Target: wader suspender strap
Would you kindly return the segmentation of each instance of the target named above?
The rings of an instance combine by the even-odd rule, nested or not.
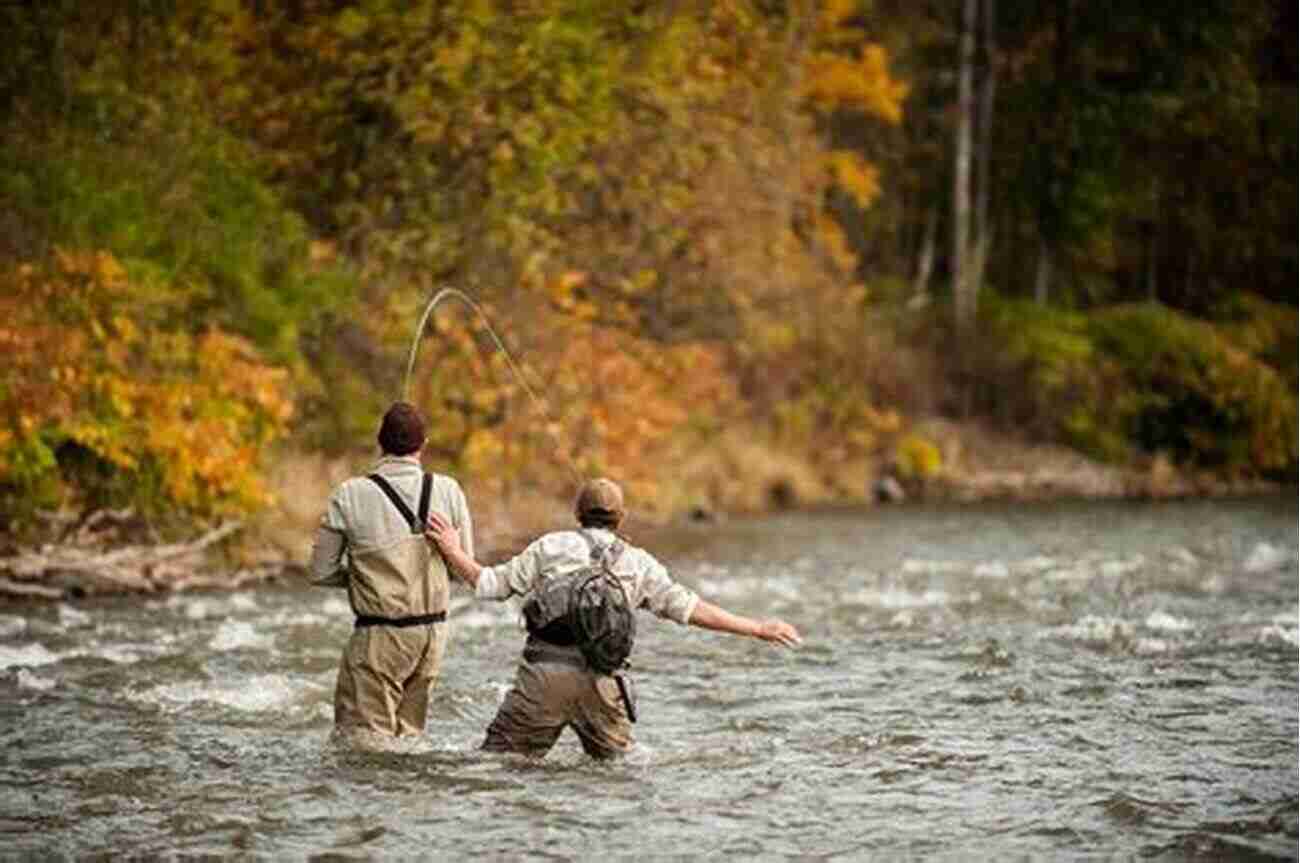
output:
[[[390,484],[379,474],[372,473],[367,477],[378,486],[385,495],[404,517],[410,526],[413,533],[421,534],[425,523],[427,519],[431,492],[431,476],[427,473],[423,475],[419,506],[419,514],[418,518]]]
[[[419,529],[417,532],[423,533],[424,527],[428,519],[432,480],[430,474],[423,474],[420,498],[418,507]]]
[[[406,520],[415,534],[421,534],[428,515],[431,492],[432,477],[427,473],[423,474],[419,505],[419,517],[412,513],[409,507],[392,486],[380,475],[372,473],[367,477],[375,483]],[[430,614],[399,618],[389,618],[367,615],[357,615],[354,625],[358,628],[380,625],[407,627],[423,625],[446,621],[446,610]]]

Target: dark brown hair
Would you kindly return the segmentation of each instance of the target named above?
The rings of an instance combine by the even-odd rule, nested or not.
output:
[[[424,445],[426,433],[424,420],[417,408],[409,403],[400,401],[394,403],[384,415],[378,434],[378,443],[384,454],[403,456],[417,452]]]

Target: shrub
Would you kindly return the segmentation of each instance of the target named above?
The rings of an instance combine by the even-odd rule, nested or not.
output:
[[[1272,473],[1294,471],[1296,463],[1296,394],[1279,372],[1225,338],[1224,329],[1156,304],[1118,306],[1097,313],[1090,317],[1090,332],[1097,348],[1119,366],[1128,392],[1115,406],[1115,419],[1143,452],[1168,452],[1175,461],[1239,473]]]
[[[937,445],[915,434],[907,434],[898,441],[895,450],[895,462],[903,479],[914,479],[923,480],[935,476],[942,467],[942,457]]]
[[[1279,317],[1255,315],[1246,320],[1217,326],[1156,304],[1120,305],[1085,314],[993,301],[985,320],[990,341],[1002,347],[981,369],[981,384],[1012,405],[1000,415],[1024,427],[1056,435],[1078,448],[1104,460],[1122,462],[1141,454],[1164,454],[1177,463],[1238,474],[1294,475],[1297,461],[1297,407],[1295,385],[1266,361],[1286,330]],[[1253,353],[1241,345],[1256,345]]]
[[[1103,383],[1085,315],[1022,301],[1001,300],[994,295],[982,301],[982,325],[991,349],[981,354],[975,374],[977,409],[1004,424],[1013,426],[1037,437],[1050,438],[1065,434],[1074,444],[1103,458],[1120,459],[1127,454],[1124,446],[1115,447],[1113,441],[1103,446],[1088,433],[1078,435],[1075,430],[1092,427],[1093,417],[1077,415],[1079,407],[1097,404],[1099,388]]]
[[[355,280],[326,260],[312,261],[310,236],[302,219],[289,211],[259,177],[252,157],[230,136],[212,127],[182,101],[172,104],[128,92],[120,83],[90,82],[73,93],[74,106],[57,135],[15,135],[0,145],[0,198],[25,227],[27,240],[8,248],[0,236],[0,255],[37,261],[53,247],[106,250],[135,278],[169,286],[177,301],[167,309],[193,331],[210,322],[249,339],[277,362],[293,364],[300,358],[300,336],[355,297]]]
[[[266,363],[251,342],[212,326],[196,334],[166,324],[175,301],[171,287],[130,279],[116,259],[107,253],[57,251],[47,263],[22,265],[0,274],[0,348],[8,358],[0,379],[0,509],[19,517],[37,507],[64,504],[95,506],[131,504],[150,514],[204,515],[245,510],[268,501],[258,466],[263,447],[283,432],[293,410],[286,391],[288,372]]]

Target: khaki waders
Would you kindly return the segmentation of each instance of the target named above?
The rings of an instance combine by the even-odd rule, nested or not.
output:
[[[488,728],[482,748],[488,751],[518,753],[540,758],[550,750],[566,726],[572,727],[587,754],[595,758],[606,759],[625,754],[632,746],[632,726],[615,676],[594,673],[587,667],[578,648],[556,646],[530,639],[526,647],[513,684]]]
[[[362,729],[388,735],[420,735],[426,722],[430,691],[438,675],[449,635],[446,615],[449,593],[448,575],[440,557],[431,551],[422,534],[428,510],[430,476],[424,477],[418,518],[383,478],[373,473],[370,477],[412,525],[412,534],[382,548],[354,554],[349,557],[348,593],[357,624],[341,659],[335,695],[335,726],[341,730]]]

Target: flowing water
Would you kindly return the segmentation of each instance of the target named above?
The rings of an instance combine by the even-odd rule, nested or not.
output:
[[[0,856],[26,858],[235,856],[263,859],[658,856],[750,858],[1293,859],[1297,858],[1297,510],[1290,497],[1239,501],[901,508],[793,514],[639,537],[658,550],[680,580],[721,605],[750,615],[780,615],[801,627],[806,644],[796,652],[644,618],[634,659],[642,703],[637,748],[612,765],[587,760],[570,732],[543,762],[479,753],[476,746],[510,680],[521,640],[514,607],[454,599],[454,637],[425,737],[398,751],[367,754],[330,744],[332,686],[351,618],[342,593],[301,588],[0,608]]]

